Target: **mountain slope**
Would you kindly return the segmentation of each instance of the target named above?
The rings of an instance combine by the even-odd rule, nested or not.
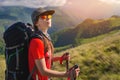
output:
[[[115,33],[110,35],[109,35],[106,37],[100,40],[95,41],[90,43],[84,44],[80,46],[74,48],[68,49],[59,53],[55,54],[56,56],[61,55],[66,52],[69,52],[71,57],[71,61],[70,59],[69,64],[70,67],[74,65],[74,64],[78,64],[79,65],[81,70],[80,75],[78,79],[79,80],[109,80],[107,79],[113,80],[111,79],[116,80],[120,80],[120,75],[119,77],[120,71],[120,67],[119,69],[120,65],[120,30]],[[66,67],[65,61],[63,65],[61,65],[56,63],[54,67],[54,69],[63,70],[65,70],[65,65]],[[59,79],[54,79],[57,80]]]
[[[33,12],[34,8],[21,7],[17,6],[7,6],[5,7],[0,7],[0,27],[2,27],[7,26],[7,27],[15,22],[19,21],[32,23],[31,20],[31,13]],[[66,15],[68,14],[66,14],[59,9],[59,7],[48,7],[50,8],[46,7],[46,9],[53,9],[57,12],[53,15],[53,21],[52,19],[53,23],[53,27],[49,30],[49,34],[50,33],[63,29],[68,27],[69,28],[74,26],[72,25],[76,25],[75,24],[73,20],[69,18],[70,17]]]
[[[26,22],[30,22],[30,15],[31,11],[32,11],[34,10],[30,8],[20,7],[14,6],[16,7],[11,7],[7,6],[9,7],[0,7],[0,31],[3,32],[4,32],[4,28],[8,27],[9,26],[15,22],[19,21]]]
[[[119,30],[120,28],[120,17],[117,17],[113,16],[107,19],[95,20],[91,19],[87,19],[75,27],[76,28],[70,29],[66,29],[68,30],[58,32],[52,35],[52,38],[56,40],[53,41],[56,47],[58,47],[72,44],[73,45],[78,45],[82,44],[81,41],[83,39],[91,38],[99,35],[107,33],[114,30]]]

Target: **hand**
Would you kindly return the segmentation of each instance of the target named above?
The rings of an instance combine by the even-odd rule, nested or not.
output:
[[[64,53],[60,58],[60,63],[61,65],[63,61],[66,60],[70,60],[70,56],[68,52]]]
[[[79,67],[75,69],[75,76],[78,77],[80,72],[80,68]]]
[[[68,74],[68,80],[76,80],[76,76],[77,78],[79,76],[80,68],[76,65],[74,66],[73,67],[69,69]]]

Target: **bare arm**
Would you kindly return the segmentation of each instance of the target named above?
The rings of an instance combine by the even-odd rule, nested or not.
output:
[[[56,61],[60,61],[61,57],[53,57],[52,60],[54,63]]]
[[[47,69],[46,65],[45,60],[44,58],[40,59],[35,60],[35,65],[36,63],[37,68],[40,72],[43,76],[44,75],[52,77],[68,77],[68,74],[65,72],[61,72],[53,70]]]
[[[70,56],[68,52],[66,54],[65,52],[62,56],[58,57],[54,57],[52,58],[52,62],[59,61],[60,61],[60,63],[61,65],[63,61],[66,60],[70,60]]]

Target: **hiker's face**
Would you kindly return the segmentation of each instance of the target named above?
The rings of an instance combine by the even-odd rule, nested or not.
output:
[[[50,15],[42,15],[44,16],[39,16],[39,18],[37,22],[36,23],[37,26],[48,28],[51,27],[51,20],[52,16]]]

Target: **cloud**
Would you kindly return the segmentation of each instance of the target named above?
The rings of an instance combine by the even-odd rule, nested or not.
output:
[[[112,4],[120,4],[120,0],[98,0],[100,1]]]
[[[42,7],[53,6],[63,6],[66,2],[66,0],[0,0],[0,6],[21,6],[32,7],[36,7],[34,8],[38,7]]]

